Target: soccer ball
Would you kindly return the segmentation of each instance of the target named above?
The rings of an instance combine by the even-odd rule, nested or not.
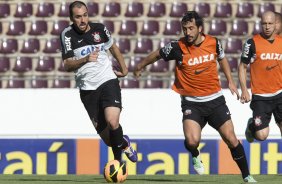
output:
[[[111,160],[105,165],[104,170],[104,178],[105,178],[107,182],[112,183],[120,183],[124,182],[127,178],[128,173],[127,168],[125,162],[121,162],[117,160]]]

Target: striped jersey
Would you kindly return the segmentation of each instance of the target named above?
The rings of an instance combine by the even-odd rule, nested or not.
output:
[[[64,60],[68,58],[79,59],[85,57],[97,49],[99,49],[99,55],[96,62],[89,62],[85,64],[81,67],[74,71],[75,75],[76,85],[79,88],[83,90],[94,90],[98,88],[102,84],[107,81],[112,79],[117,78],[112,68],[112,63],[108,57],[107,50],[113,45],[113,40],[109,31],[103,24],[99,23],[89,23],[90,29],[88,32],[81,34],[76,31],[72,25],[64,29],[62,33],[61,33],[62,57]]]

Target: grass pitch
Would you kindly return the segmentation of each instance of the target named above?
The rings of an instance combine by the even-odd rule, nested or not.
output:
[[[201,175],[203,176],[195,175],[137,175],[131,176],[130,174],[124,184],[200,184],[198,183],[205,184],[215,184],[219,183],[232,184],[237,184],[244,183],[240,175]],[[0,175],[0,184],[103,184],[108,183],[104,179],[102,175],[62,175],[64,176],[52,175]],[[268,184],[280,184],[282,183],[281,179],[282,175],[254,175],[254,177],[259,183]]]

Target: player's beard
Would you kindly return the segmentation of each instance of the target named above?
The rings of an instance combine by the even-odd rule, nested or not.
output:
[[[188,45],[192,45],[196,43],[195,42],[200,35],[200,32],[199,32],[194,36],[193,37],[186,35],[185,38],[188,44]],[[191,38],[193,39],[190,39]]]
[[[74,27],[75,31],[79,33],[80,34],[82,34],[86,32],[89,25],[89,23],[87,23],[85,29],[83,30],[81,30],[75,23],[73,27]]]

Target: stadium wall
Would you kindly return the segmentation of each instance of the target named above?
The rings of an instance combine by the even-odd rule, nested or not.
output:
[[[79,98],[79,92],[75,89],[58,89],[46,90],[40,89],[36,90],[28,89],[4,89],[0,90],[1,112],[0,120],[1,124],[0,135],[0,173],[7,174],[56,174],[60,175],[67,174],[101,174],[105,163],[113,158],[111,152],[97,136]],[[192,168],[191,156],[184,150],[181,120],[180,97],[169,89],[137,90],[131,89],[122,91],[123,95],[123,109],[121,120],[125,133],[131,136],[133,145],[138,152],[139,158],[137,164],[127,163],[130,174],[196,174]],[[272,119],[270,136],[267,141],[249,144],[243,137],[247,119],[252,115],[247,104],[241,105],[227,89],[224,94],[232,115],[236,132],[244,146],[252,174],[282,174],[282,145],[278,129]],[[231,157],[229,150],[214,130],[207,126],[204,130],[200,148],[203,161],[206,167],[206,174],[235,174],[240,172]]]

